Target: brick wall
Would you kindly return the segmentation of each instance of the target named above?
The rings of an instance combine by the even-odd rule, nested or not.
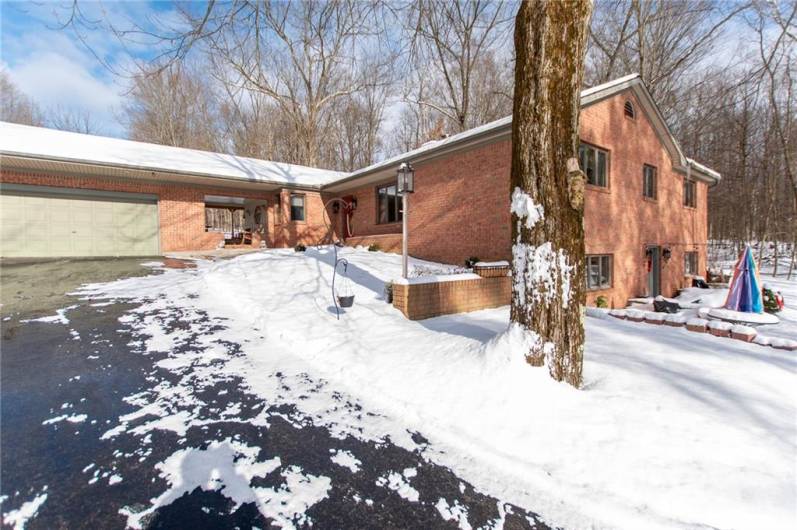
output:
[[[216,248],[224,236],[219,232],[205,232],[204,195],[216,195],[238,197],[266,201],[269,209],[266,241],[269,246],[293,247],[297,242],[313,245],[325,232],[320,214],[322,209],[320,194],[316,192],[307,192],[307,222],[293,222],[287,221],[289,212],[288,208],[289,192],[285,191],[277,195],[273,192],[264,192],[192,185],[184,185],[146,181],[107,179],[91,177],[44,175],[3,171],[0,174],[0,182],[22,184],[121,192],[153,194],[158,196],[161,252],[192,250],[210,250]],[[281,208],[286,214],[279,219],[275,212]],[[253,244],[259,246],[259,235]],[[274,202],[281,200],[279,208]]]
[[[683,206],[683,176],[674,170],[670,158],[647,117],[631,92],[626,92],[582,110],[580,133],[582,140],[609,151],[609,188],[605,189],[588,186],[585,203],[585,222],[586,250],[588,254],[611,254],[613,258],[613,288],[588,293],[588,304],[593,305],[598,296],[604,295],[611,307],[624,307],[628,298],[645,294],[647,289],[646,245],[669,247],[673,254],[669,261],[662,260],[661,291],[666,296],[673,295],[677,289],[689,284],[691,279],[684,276],[684,253],[690,250],[698,251],[698,272],[706,269],[707,217],[707,183],[697,182],[697,209]],[[644,163],[657,167],[657,197],[655,201],[642,197],[642,167]],[[637,114],[635,120],[624,116],[623,105],[629,100],[634,104]]]
[[[410,196],[409,215],[409,254],[433,261],[462,265],[465,259],[474,256],[486,261],[506,259],[510,252],[509,209],[508,205],[511,146],[508,139],[444,158],[416,165],[415,182],[415,193]],[[401,234],[401,223],[377,224],[376,183],[358,188],[340,195],[357,198],[358,207],[352,217],[353,232],[356,237],[378,234]],[[395,179],[391,178],[384,184],[393,183]]]
[[[483,309],[503,306],[509,304],[511,296],[511,278],[507,276],[427,283],[403,284],[393,284],[393,305],[411,320],[418,320],[441,315],[473,311]]]
[[[272,196],[269,202],[269,217],[268,246],[279,248],[290,248],[300,243],[307,246],[330,241],[330,232],[333,228],[330,217],[324,211],[324,200],[321,193],[316,191],[302,191],[283,189],[278,192],[272,192]],[[290,217],[290,194],[297,194],[305,196],[305,221],[293,221]]]
[[[661,292],[669,296],[692,280],[684,276],[684,253],[690,250],[698,251],[698,272],[705,271],[707,234],[707,184],[697,181],[697,208],[683,207],[683,175],[674,171],[670,158],[631,90],[582,109],[580,135],[582,140],[609,151],[608,189],[588,187],[585,200],[586,250],[588,254],[611,254],[613,258],[613,283],[611,288],[587,293],[588,304],[594,304],[598,296],[605,296],[611,306],[623,307],[629,298],[645,294],[647,288],[646,245],[655,245],[672,249],[672,259],[662,263]],[[461,264],[472,255],[486,261],[511,260],[511,232],[509,207],[511,159],[511,140],[502,141],[416,164],[415,193],[410,197],[409,234],[409,253],[415,257],[453,264]],[[355,236],[400,232],[400,226],[376,225],[375,184],[350,191],[359,200],[353,229]],[[658,198],[653,202],[642,197],[642,168],[644,164],[656,166],[658,176]],[[626,118],[622,108],[629,99],[638,111],[635,119]]]

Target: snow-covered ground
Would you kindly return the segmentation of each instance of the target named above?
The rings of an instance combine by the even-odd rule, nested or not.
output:
[[[588,318],[583,390],[550,381],[546,370],[528,366],[507,329],[508,308],[410,322],[383,300],[384,282],[400,275],[399,256],[346,248],[340,253],[348,259],[355,304],[337,320],[330,295],[332,251],[311,249],[304,253],[276,249],[218,262],[199,262],[197,269],[169,270],[160,275],[87,286],[81,292],[94,298],[133,299],[146,302],[136,312],[143,314],[171,305],[225,320],[226,328],[204,326],[207,345],[223,341],[240,344],[243,354],[212,370],[242,377],[250,391],[273,403],[275,395],[336,434],[370,440],[389,439],[399,446],[422,451],[427,459],[446,466],[484,492],[542,514],[549,523],[569,528],[793,528],[797,519],[797,394],[795,353],[670,328],[629,323],[608,318]],[[170,330],[156,318],[130,318],[125,321],[146,336],[145,349],[167,352],[186,333],[185,329]],[[128,401],[159,417],[143,427],[183,431],[192,420],[189,416],[171,416],[163,403],[132,395]],[[154,501],[153,508],[175,498],[189,477],[175,476],[191,451],[187,449],[158,465],[173,486]],[[325,477],[308,477],[295,470],[296,483],[287,490],[306,491],[290,514],[324,496]],[[252,461],[248,470],[245,448],[225,452],[238,477],[261,476],[267,463]],[[221,490],[237,492],[235,502],[255,502],[267,512],[280,491],[241,491],[241,483]],[[411,473],[394,473],[383,480],[405,498],[416,499]],[[789,330],[797,310],[797,280],[782,285],[788,309],[782,314]],[[175,355],[160,366],[178,373],[202,369]],[[443,500],[436,505],[442,516],[467,523],[467,514]],[[342,393],[375,414],[355,414],[336,405]],[[306,375],[329,384],[310,393],[301,383]],[[356,466],[356,455],[336,455],[339,465]],[[420,432],[431,444],[420,447],[409,433]],[[173,399],[181,393],[169,388],[159,400]],[[109,434],[126,430],[124,418]],[[137,523],[140,513],[130,513],[129,523]]]

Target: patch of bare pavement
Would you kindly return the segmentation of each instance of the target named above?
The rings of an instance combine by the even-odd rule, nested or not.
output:
[[[135,305],[81,300],[65,295],[83,283],[109,280],[115,277],[153,273],[136,259],[107,263],[67,262],[36,265],[29,270],[3,268],[5,288],[18,297],[10,306],[15,313],[2,321],[3,340],[0,361],[1,422],[0,489],[5,525],[29,510],[25,528],[262,528],[271,526],[329,528],[549,528],[536,514],[480,493],[448,469],[428,462],[421,454],[426,442],[419,433],[412,436],[420,449],[411,451],[385,440],[365,442],[318,425],[280,398],[267,403],[248,393],[240,380],[226,376],[191,379],[201,357],[219,365],[237,360],[243,355],[237,343],[206,344],[202,332],[225,324],[206,315],[186,326],[187,315],[168,307],[151,314],[134,313]],[[154,318],[185,335],[177,351],[150,354],[141,344],[148,339],[130,321]],[[161,425],[157,414],[142,413],[135,400],[148,395],[163,395],[163,388],[190,388],[191,395],[158,404],[172,417],[192,417],[185,429]],[[251,458],[260,471],[252,477],[235,467],[227,474],[224,461],[235,448],[247,448],[235,461]],[[293,381],[275,373],[275,393],[292,385],[329,390],[325,381]],[[23,320],[70,305],[63,323]],[[172,362],[177,355],[189,360],[185,370],[161,370],[159,362]],[[359,405],[342,398],[338,405],[345,414],[368,415]],[[175,455],[184,455],[175,468]]]

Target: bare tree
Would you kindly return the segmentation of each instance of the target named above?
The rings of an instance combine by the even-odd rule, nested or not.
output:
[[[443,116],[432,108],[417,102],[423,100],[430,89],[426,79],[419,75],[413,89],[416,98],[410,101],[406,101],[401,105],[397,121],[390,134],[391,139],[388,148],[391,154],[396,154],[408,151],[416,148],[430,140],[437,139],[444,134]]]
[[[12,81],[6,71],[0,69],[0,121],[4,121],[26,125],[42,126],[44,121],[43,115],[38,105],[25,94],[20,91]]]
[[[217,119],[213,93],[204,76],[181,64],[174,64],[165,69],[143,69],[141,74],[135,80],[129,96],[131,101],[123,110],[127,122],[129,138],[136,140],[174,146],[216,151],[223,150],[216,128]]]
[[[221,83],[224,92],[219,103],[219,117],[221,129],[231,152],[243,156],[262,159],[287,161],[299,159],[300,141],[296,136],[296,132],[289,119],[271,99],[261,93],[242,89],[226,83]]]
[[[797,157],[797,136],[794,132],[797,108],[797,88],[793,77],[797,58],[797,40],[792,32],[797,21],[797,3],[786,4],[787,8],[782,14],[780,4],[760,2],[756,4],[758,20],[752,24],[758,36],[759,51],[765,77],[766,91],[773,119],[774,129],[781,153],[783,164],[783,172],[789,184],[793,201],[791,231],[779,231],[774,239],[776,252],[774,274],[777,274],[777,251],[780,238],[790,233],[794,242],[797,231]],[[777,36],[768,47],[765,41],[767,22],[771,20],[775,22],[779,30]]]
[[[57,106],[48,112],[47,121],[48,125],[56,129],[87,134],[97,134],[100,128],[96,121],[88,110],[62,106]]]
[[[344,99],[332,112],[330,128],[331,134],[329,145],[331,149],[329,156],[332,167],[347,171],[351,171],[368,166],[376,162],[376,157],[383,151],[381,128],[384,118],[388,90],[386,86],[374,85]]]
[[[423,92],[407,93],[406,100],[415,104],[428,107],[446,118],[453,132],[459,132],[507,114],[511,97],[510,54],[499,59],[495,51],[506,49],[511,21],[511,6],[505,1],[470,0],[458,2],[442,0],[420,0],[409,5],[408,18],[412,38],[411,51],[417,76],[431,76],[434,89]],[[495,104],[503,100],[503,107]]]
[[[759,52],[767,87],[767,95],[773,115],[773,123],[777,137],[781,145],[785,164],[785,172],[794,191],[795,201],[797,201],[797,175],[795,175],[794,144],[792,136],[795,119],[795,99],[797,99],[797,91],[793,77],[797,62],[797,41],[790,31],[797,21],[797,3],[791,3],[788,11],[781,13],[777,3],[758,3],[756,6],[759,19],[754,28],[758,36]],[[773,43],[767,47],[765,40],[766,24],[769,17],[778,23],[780,31]]]
[[[516,63],[512,142],[511,194],[513,234],[513,287],[511,307],[511,325],[520,326],[526,336],[526,359],[534,366],[546,365],[552,377],[577,387],[581,385],[584,341],[583,306],[585,302],[584,262],[585,254],[583,220],[584,176],[578,167],[577,155],[580,96],[588,29],[592,5],[591,0],[541,0],[521,4],[516,21],[515,37]]]
[[[282,161],[318,166],[328,161],[322,153],[332,152],[326,144],[332,112],[339,103],[373,85],[390,85],[396,51],[389,47],[395,43],[384,35],[391,11],[381,0],[341,0],[332,2],[267,0],[261,1],[234,0],[230,2],[209,2],[199,8],[196,4],[176,4],[175,9],[181,20],[180,24],[159,24],[151,19],[148,27],[133,23],[130,27],[117,27],[111,22],[90,20],[75,1],[63,17],[63,27],[75,29],[78,34],[101,25],[122,42],[141,40],[152,43],[154,58],[146,73],[153,78],[201,55],[211,58],[230,92],[241,98],[226,109],[228,118],[235,116],[239,122],[244,115],[234,108],[251,97],[244,93],[257,93],[266,97],[277,110],[280,125],[289,125],[293,132],[286,137],[297,144],[286,151],[290,157]],[[262,150],[250,140],[247,151]],[[270,115],[275,115],[270,104],[261,108]]]
[[[725,25],[749,7],[747,3],[720,3],[703,0],[598,0],[590,30],[590,46],[588,56],[587,81],[592,84],[602,83],[629,73],[639,72],[667,120],[672,117],[687,74],[700,69],[705,59],[711,55]]]
[[[352,1],[338,2],[279,2],[212,4],[202,17],[185,16],[194,34],[201,34],[210,51],[231,71],[230,79],[242,88],[264,94],[274,101],[291,124],[301,144],[295,159],[288,161],[319,166],[321,145],[331,110],[343,99],[360,92],[368,85],[388,84],[391,62],[389,50],[380,50],[373,46],[365,46],[367,40],[376,35],[379,22],[376,3]],[[360,67],[368,64],[368,76]]]

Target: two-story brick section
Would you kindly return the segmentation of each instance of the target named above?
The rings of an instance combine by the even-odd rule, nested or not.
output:
[[[349,174],[307,167],[3,123],[0,127],[0,254],[4,256],[144,255],[215,248],[226,238],[242,244],[288,247],[339,238],[351,245],[378,243],[383,250],[400,252],[402,211],[396,189],[396,170],[403,161],[415,167],[415,193],[411,195],[408,219],[409,254],[423,259],[458,264],[473,256],[488,261],[511,259],[509,198],[511,123],[510,117],[440,140]],[[579,158],[588,179],[585,218],[589,303],[603,295],[611,306],[624,306],[629,297],[672,293],[706,270],[707,188],[720,180],[717,173],[685,157],[639,77],[634,74],[582,92]],[[213,212],[223,212],[228,221],[222,226]],[[351,207],[343,207],[331,198],[343,198]]]

